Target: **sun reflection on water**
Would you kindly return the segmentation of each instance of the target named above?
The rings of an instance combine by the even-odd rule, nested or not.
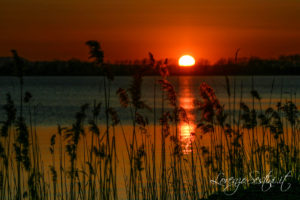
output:
[[[193,113],[194,109],[194,100],[195,98],[192,90],[191,89],[191,85],[192,85],[190,77],[179,77],[179,92],[178,90],[179,98],[179,105],[183,108],[184,108],[187,114],[188,120],[188,122],[182,121],[179,123],[180,139],[180,140],[183,144],[182,149],[183,147],[183,153],[187,154],[187,153],[191,152],[191,144],[193,141],[195,136],[194,135],[196,127],[195,120],[195,114]]]

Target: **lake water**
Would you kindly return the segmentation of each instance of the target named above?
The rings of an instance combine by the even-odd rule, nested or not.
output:
[[[39,140],[40,149],[45,166],[49,166],[51,159],[49,148],[51,135],[57,132],[57,124],[64,126],[70,126],[74,120],[75,113],[79,110],[81,105],[88,103],[92,106],[95,101],[104,103],[103,80],[101,77],[24,77],[24,91],[29,91],[33,97],[31,104],[32,111],[34,110],[33,118],[36,123]],[[275,105],[282,99],[283,102],[292,98],[294,101],[299,102],[297,94],[300,87],[300,76],[260,76],[256,77],[244,76],[229,77],[230,83],[231,102],[235,98],[235,105],[230,109],[239,109],[239,105],[240,99],[247,104],[251,106],[252,98],[249,92],[254,88],[261,95],[262,108],[266,108],[270,105]],[[199,116],[195,111],[194,102],[198,98],[200,101],[199,91],[199,87],[202,82],[205,82],[213,88],[222,105],[227,109],[228,100],[225,77],[219,76],[181,76],[167,78],[174,86],[177,93],[178,101],[179,105],[187,111],[189,122],[180,122],[178,127],[181,141],[189,141],[184,143],[184,153],[188,154],[190,142],[194,141],[194,137],[192,133],[196,132],[196,122]],[[119,162],[123,167],[118,168],[118,191],[120,195],[120,199],[126,199],[125,185],[122,175],[124,173],[123,169],[129,166],[128,159],[126,162],[126,150],[123,137],[120,132],[125,131],[126,137],[130,138],[132,131],[132,123],[130,111],[121,107],[116,92],[120,87],[126,89],[131,85],[132,77],[115,77],[115,80],[111,83],[110,104],[117,112],[123,125],[122,129],[118,126],[116,129],[117,151]],[[156,84],[160,77],[144,77],[142,87],[142,100],[154,110],[154,87],[156,83],[155,97],[156,109],[157,115],[155,120],[158,125],[161,114],[161,101],[162,93],[158,84]],[[19,83],[17,78],[13,77],[0,77],[0,103],[1,109],[5,102],[5,94],[10,93],[16,105],[18,105],[19,95]],[[154,127],[154,112],[144,112],[143,114],[148,117],[150,125],[147,128],[149,133],[153,133],[154,128],[159,132],[159,126]],[[83,162],[82,152],[79,151],[78,160],[79,164]],[[2,108],[0,111],[0,120],[6,119]],[[165,110],[172,109],[166,101],[165,106]],[[209,140],[203,139],[201,143],[209,145]],[[23,113],[28,114],[26,105]],[[100,120],[100,124],[104,124],[105,120]],[[157,147],[157,155],[161,150]],[[104,118],[103,109],[102,114],[102,119]]]
[[[51,126],[59,124],[64,125],[70,124],[74,118],[74,114],[79,110],[80,106],[86,103],[92,105],[95,100],[98,102],[104,102],[104,94],[102,89],[103,81],[101,77],[24,77],[24,91],[29,91],[33,96],[33,100],[30,104],[35,107],[35,118],[38,126]],[[242,84],[243,101],[247,103],[252,100],[250,93],[253,84],[254,89],[257,90],[262,98],[263,105],[268,106],[270,102],[270,97],[272,97],[272,104],[276,104],[279,99],[294,97],[300,87],[300,76],[258,76],[253,78],[249,76],[239,76],[230,78],[231,93],[233,97],[235,84],[236,99],[240,100],[241,88]],[[199,98],[198,88],[202,82],[208,83],[215,91],[221,103],[227,104],[227,94],[225,77],[219,76],[181,76],[179,77],[170,77],[169,80],[174,85],[177,92],[179,102],[186,105],[182,107],[192,106],[194,99]],[[130,117],[129,112],[125,112],[120,106],[119,100],[116,94],[117,89],[121,87],[127,89],[132,81],[132,77],[116,77],[111,86],[111,107],[115,108],[124,124],[128,123]],[[10,93],[17,104],[19,99],[19,83],[17,78],[13,77],[0,77],[0,107],[5,103],[5,97],[6,93]],[[160,77],[144,77],[142,88],[142,99],[153,109],[154,84]],[[161,90],[157,84],[156,97],[157,102],[161,102]],[[151,123],[154,115],[145,113],[148,117]],[[156,102],[156,108],[160,109],[161,104]],[[0,120],[4,116],[1,108],[0,115]]]

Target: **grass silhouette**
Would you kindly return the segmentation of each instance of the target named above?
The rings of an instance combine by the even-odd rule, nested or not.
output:
[[[150,65],[136,71],[129,88],[120,88],[116,91],[110,91],[114,78],[109,68],[103,61],[103,52],[98,41],[87,41],[90,51],[90,58],[94,60],[95,65],[103,70],[103,79],[104,102],[95,101],[92,105],[84,104],[75,115],[74,123],[68,127],[62,127],[58,125],[57,132],[51,136],[49,150],[52,157],[50,167],[44,166],[33,117],[31,103],[31,94],[23,91],[22,59],[13,51],[14,59],[20,82],[20,101],[19,112],[10,95],[6,95],[6,103],[3,107],[7,118],[1,124],[0,149],[0,199],[119,199],[118,180],[123,175],[127,199],[227,199],[251,199],[254,193],[259,195],[258,199],[274,198],[273,192],[280,199],[288,198],[293,199],[299,198],[300,159],[299,154],[300,129],[299,113],[296,103],[296,98],[282,99],[272,107],[272,91],[268,108],[263,110],[260,96],[253,86],[250,92],[252,99],[251,106],[243,102],[243,86],[241,86],[241,97],[237,97],[236,82],[225,77],[228,102],[220,102],[213,89],[206,82],[199,85],[198,98],[195,102],[198,118],[197,127],[187,155],[183,148],[184,142],[179,139],[180,121],[191,123],[186,110],[180,106],[174,86],[169,80],[168,61],[156,61],[153,55],[149,54]],[[229,196],[225,195],[235,190],[235,186],[228,182],[223,185],[212,184],[212,180],[230,177],[250,178],[248,173],[253,172],[257,178],[263,179],[272,170],[272,177],[284,177],[289,172],[287,181],[292,184],[292,190],[282,193],[279,186],[272,188],[273,193],[262,192],[260,188],[250,183],[242,184],[236,194]],[[154,80],[154,105],[162,104],[160,110],[148,106],[142,99],[142,87],[143,77],[150,67],[162,76]],[[125,132],[117,111],[110,105],[113,92],[119,97],[122,112],[130,112],[132,127],[131,132]],[[117,151],[116,137],[123,137],[127,155],[123,157]],[[142,114],[145,112],[153,112],[154,130],[149,129],[149,119]],[[124,166],[123,174],[117,172],[122,160],[127,160],[129,166]],[[156,83],[160,88],[163,97],[158,98]],[[100,112],[105,112],[105,118],[100,119]],[[166,109],[167,104],[171,105],[172,110]],[[88,112],[92,114],[91,118],[86,117]],[[116,127],[120,127],[121,132],[116,132]],[[102,120],[106,126],[99,126]]]

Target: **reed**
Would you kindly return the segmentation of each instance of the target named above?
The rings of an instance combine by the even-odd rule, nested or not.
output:
[[[49,149],[51,157],[50,166],[44,166],[44,157],[41,153],[37,135],[31,93],[22,91],[24,86],[22,60],[14,50],[13,53],[20,84],[20,101],[17,107],[9,93],[6,97],[6,103],[2,108],[5,112],[5,120],[1,122],[0,149],[0,199],[63,199],[67,200],[84,199],[202,199],[224,198],[224,187],[211,183],[220,174],[219,179],[225,177],[249,177],[249,172],[257,173],[255,175],[263,179],[271,169],[274,177],[284,176],[290,171],[290,179],[295,187],[299,188],[300,177],[299,136],[299,114],[295,94],[288,99],[281,98],[279,102],[274,102],[272,96],[275,78],[271,86],[271,94],[266,108],[262,106],[263,99],[255,89],[254,80],[251,91],[244,91],[243,82],[239,83],[225,76],[227,102],[220,102],[211,86],[206,83],[199,83],[198,98],[194,103],[196,113],[197,127],[188,142],[180,139],[180,123],[192,124],[187,111],[180,105],[174,84],[169,80],[168,61],[157,61],[149,52],[149,63],[132,77],[132,82],[128,88],[119,88],[115,93],[120,102],[121,110],[111,107],[113,76],[103,61],[103,52],[98,41],[87,41],[90,51],[90,58],[94,59],[94,63],[105,73],[102,79],[103,102],[94,101],[92,105],[84,104],[75,115],[75,120],[70,126],[62,127],[58,124],[57,131],[51,136]],[[143,100],[143,77],[148,68],[154,68],[161,76],[154,79],[153,109]],[[131,127],[130,131],[124,131],[122,119],[118,116],[118,112],[129,112]],[[120,196],[118,190],[121,174],[118,174],[120,166],[123,168],[124,186],[126,190],[126,197]],[[243,183],[240,192],[254,192],[252,185]],[[247,92],[251,97],[250,105],[244,102],[244,96]],[[123,154],[118,151],[119,145],[124,145],[127,151]],[[153,119],[148,119],[143,113],[153,112]],[[124,143],[118,144],[117,137],[123,137]],[[229,193],[236,189],[227,183]],[[151,120],[154,125],[154,130],[150,126]],[[129,163],[122,165],[121,161]],[[155,107],[161,105],[160,110]],[[240,84],[240,92],[237,91]]]

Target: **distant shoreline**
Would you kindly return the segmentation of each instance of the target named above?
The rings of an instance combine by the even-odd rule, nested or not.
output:
[[[204,61],[200,61],[193,66],[187,68],[172,64],[167,65],[170,76],[253,76],[268,76],[287,75],[291,76],[300,75],[300,54],[294,54],[296,55],[281,56],[276,59],[263,59],[255,57],[234,59],[230,58],[226,59],[221,59],[217,62],[213,64]],[[99,66],[92,62],[83,61],[75,59],[64,61],[60,60],[46,61],[29,61],[23,58],[23,65],[22,72],[24,76],[102,76],[107,69],[111,75],[118,76],[131,76],[142,71],[144,76],[150,76],[159,75],[159,72],[151,66],[150,60],[146,59],[142,61],[133,61],[122,63],[117,63],[113,64],[105,63]],[[11,57],[0,57],[0,76],[13,76],[17,74],[17,70],[14,62]],[[155,61],[158,63],[162,63],[164,61]],[[102,69],[104,65],[105,70]]]
[[[219,75],[208,74],[210,75],[193,74],[187,75],[189,74],[184,74],[172,75],[172,74],[168,76],[171,77],[179,77],[177,76],[184,77],[188,77],[192,76],[199,77],[223,77],[227,76],[232,77],[249,77],[253,76],[266,77],[274,76],[278,77],[285,76],[290,76],[295,77],[300,76],[300,74],[259,74],[249,75],[245,74],[235,75],[223,75],[217,74]],[[24,77],[101,77],[104,75],[24,75]],[[13,75],[4,75],[0,74],[0,77],[13,77],[18,78],[17,76]],[[133,76],[133,74],[131,75],[115,75],[115,77],[129,77]],[[158,75],[143,75],[146,77],[161,77]]]

